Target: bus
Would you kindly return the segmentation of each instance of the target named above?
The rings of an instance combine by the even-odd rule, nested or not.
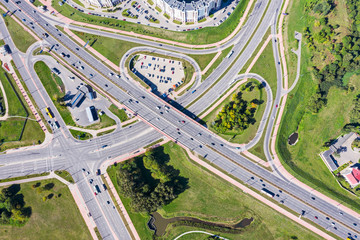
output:
[[[272,198],[276,195],[275,194],[269,190],[265,188],[262,188],[261,192]]]
[[[54,116],[49,107],[47,107],[46,110],[46,112],[50,118],[54,118]]]
[[[230,58],[234,52],[235,51],[231,51],[227,56],[227,58]]]

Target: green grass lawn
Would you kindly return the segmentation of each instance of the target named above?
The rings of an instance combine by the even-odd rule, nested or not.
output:
[[[65,170],[56,170],[55,173],[56,174],[61,177],[67,181],[71,183],[74,183],[74,180],[72,176]]]
[[[82,7],[86,8],[85,7],[84,5],[81,1],[77,0],[74,0],[74,2]]]
[[[93,47],[94,49],[110,60],[110,61],[118,66],[123,55],[129,50],[135,47],[137,47],[141,46],[141,45],[134,43],[106,37],[90,34],[81,32],[73,31],[72,32],[86,42],[89,41],[89,46]],[[114,52],[114,48],[116,49]],[[113,46],[111,47],[108,46]]]
[[[263,132],[261,137],[257,144],[256,144],[250,149],[248,151],[258,157],[265,161],[267,161],[267,159],[264,150],[264,144],[265,132]]]
[[[5,143],[0,144],[0,150],[3,151],[7,149],[31,145],[40,143],[45,139],[45,135],[40,126],[37,122],[32,119],[36,119],[35,118],[25,101],[12,76],[8,74],[9,80],[4,76],[5,70],[2,68],[0,68],[0,80],[2,83],[8,100],[9,108],[9,116],[21,116],[19,117],[12,117],[4,121],[0,121],[0,141]],[[26,120],[27,112],[30,119]],[[24,131],[21,137],[21,133],[24,126]]]
[[[38,0],[36,0],[32,3],[36,6],[39,7],[39,6],[43,6],[43,4]],[[73,1],[77,1],[79,0],[75,0]]]
[[[87,140],[92,138],[93,136],[89,133],[76,130],[72,129],[69,129],[70,132],[75,139],[82,140]]]
[[[4,88],[6,96],[7,96],[8,104],[8,108],[9,106],[8,112],[9,116],[17,116],[26,117],[27,115],[26,109],[24,107],[19,99],[17,94],[12,87],[17,88],[15,81],[11,81],[10,83],[4,74],[6,72],[1,67],[0,72],[0,80]],[[7,74],[10,80],[13,80],[11,75]],[[20,98],[23,95],[19,95]]]
[[[298,179],[319,191],[344,204],[358,211],[360,210],[360,202],[358,198],[350,194],[339,186],[337,182],[319,156],[325,142],[338,137],[344,125],[349,122],[349,114],[353,106],[352,101],[357,94],[360,87],[359,77],[356,75],[349,80],[351,84],[355,86],[356,91],[348,93],[344,90],[332,87],[329,92],[327,97],[328,101],[327,106],[322,109],[318,114],[311,114],[306,111],[309,97],[316,92],[317,83],[311,78],[309,66],[311,66],[310,60],[312,55],[307,48],[303,46],[301,61],[301,76],[299,82],[294,91],[289,95],[278,135],[276,147],[278,155],[285,168]],[[297,44],[294,41],[293,34],[295,30],[301,31],[306,26],[311,26],[313,23],[313,18],[307,17],[302,17],[303,13],[298,9],[302,9],[306,1],[293,1],[289,9],[289,16],[286,26],[286,36],[289,36],[284,41],[288,47],[293,47]],[[299,141],[295,146],[288,146],[287,141],[290,134],[298,129]],[[296,61],[289,61],[290,68],[296,66]]]
[[[215,56],[217,54],[215,51],[215,53],[203,55],[194,55],[188,54],[188,56],[189,56],[195,60],[198,64],[201,70],[204,70],[205,68]]]
[[[123,122],[129,119],[128,118],[128,117],[125,111],[122,109],[117,108],[114,104],[111,104],[109,108],[109,110],[119,118],[121,122]]]
[[[266,94],[263,89],[259,90],[255,87],[253,91],[249,92],[243,91],[242,98],[247,101],[252,101],[250,100],[257,99],[262,100],[265,102],[259,105],[254,116],[256,120],[255,124],[251,125],[246,129],[245,129],[243,133],[238,133],[240,132],[234,130],[223,133],[219,133],[212,127],[212,123],[216,118],[217,115],[225,105],[231,101],[232,95],[239,91],[240,87],[233,92],[220,104],[211,112],[201,120],[205,122],[209,129],[226,140],[231,142],[238,143],[246,143],[255,137],[261,119],[263,114],[266,107],[265,105],[266,101]],[[255,80],[252,81],[256,84],[259,83]]]
[[[100,121],[101,122],[95,123],[84,128],[87,129],[92,129],[96,130],[104,128],[115,125],[116,124],[115,120],[111,118],[105,114],[101,115],[99,115]]]
[[[56,75],[51,72],[51,70],[44,62],[40,61],[35,63],[34,68],[38,76],[46,90],[60,114],[66,124],[72,126],[77,126],[76,125],[69,110],[68,110],[66,106],[60,105],[60,103],[56,100],[60,98],[61,98],[65,95],[65,91],[60,87],[54,77]]]
[[[25,53],[26,51],[30,46],[31,45],[36,42],[36,41],[33,36],[23,29],[23,27],[19,25],[16,21],[9,16],[5,16],[7,17],[3,18],[9,32],[15,45],[19,50],[20,51]],[[5,12],[1,11],[0,10],[1,14]]]
[[[245,228],[242,234],[226,234],[229,239],[289,239],[293,236],[297,236],[300,239],[319,239],[321,238],[298,225],[260,202],[245,194],[240,190],[224,180],[217,177],[210,173],[206,170],[189,160],[183,149],[171,142],[164,145],[164,152],[170,156],[170,160],[168,164],[180,171],[180,176],[188,179],[188,184],[189,188],[179,195],[179,197],[166,206],[157,211],[165,217],[184,216],[189,216],[216,222],[234,223],[246,217],[253,217],[254,219],[251,225]],[[129,210],[129,199],[124,198],[119,194],[139,234],[141,239],[152,239],[151,232],[147,229],[146,224],[149,219],[148,214],[135,213]],[[188,230],[194,230],[190,227],[178,227],[174,228],[170,227],[161,239],[172,239],[179,234]],[[117,189],[116,179],[114,182],[117,167],[111,167],[107,170]],[[204,239],[203,235],[201,238],[191,238],[194,239]],[[220,234],[221,236],[225,236],[225,234]]]
[[[167,39],[192,44],[205,44],[217,42],[223,39],[233,32],[240,20],[240,19],[248,4],[249,0],[245,0],[241,1],[228,19],[218,27],[208,27],[201,29],[192,31],[184,32],[172,31],[138,24],[125,21],[95,16],[79,12],[67,4],[60,6],[57,1],[53,0],[52,5],[59,13],[74,20],[112,28],[132,32],[143,34],[163,39]]]
[[[275,64],[273,54],[272,42],[269,42],[268,44],[250,71],[252,73],[256,73],[263,77],[267,82],[271,88],[273,96],[274,99],[276,95],[277,83],[277,77]]]
[[[37,193],[36,189],[32,189],[32,185],[37,182],[33,182],[25,183],[20,185],[21,189],[19,193],[23,194],[26,205],[32,207],[32,214],[28,222],[23,227],[7,226],[0,225],[0,230],[1,234],[0,239],[20,239],[24,240],[41,239],[82,239],[87,240],[92,238],[83,219],[75,203],[71,194],[66,185],[55,179],[39,181],[42,187],[43,186],[49,183],[55,183],[54,187],[49,191],[44,191],[41,193]],[[52,192],[55,196],[43,202],[42,197],[50,194]]]
[[[213,72],[215,68],[219,66],[219,65],[222,61],[228,54],[233,47],[232,46],[225,49],[224,49],[220,55],[211,66],[208,70],[208,71],[205,72],[203,76],[202,74],[202,81],[203,81]]]
[[[114,129],[107,130],[96,134],[96,136],[102,136],[110,133],[114,131],[115,131],[115,127]]]

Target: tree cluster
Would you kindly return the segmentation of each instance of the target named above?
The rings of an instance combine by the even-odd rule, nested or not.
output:
[[[354,107],[350,113],[350,119],[351,123],[356,124],[360,124],[360,95],[356,95],[358,96],[353,100],[354,103]]]
[[[155,211],[160,207],[170,203],[173,200],[182,192],[186,189],[188,180],[179,176],[179,171],[174,169],[172,166],[166,164],[166,159],[169,156],[162,152],[163,148],[159,146],[159,148],[149,150],[143,157],[137,158],[120,164],[119,169],[117,172],[117,182],[123,194],[131,199],[131,206],[134,211],[143,212],[151,212]]]
[[[335,31],[339,26],[333,26],[329,24],[327,15],[334,9],[334,3],[330,1],[310,0],[307,5],[308,6],[307,10],[311,9],[310,6],[312,7],[312,11],[321,15],[320,20],[315,21],[315,27],[321,27],[317,32],[312,33],[309,28],[304,29],[304,35],[306,39],[307,45],[310,50],[314,50],[321,51],[316,47],[324,44],[327,48],[323,52],[319,53],[324,56],[324,61],[327,54],[332,56],[327,58],[329,63],[323,67],[317,66],[313,66],[313,75],[318,83],[318,90],[314,96],[313,95],[308,104],[313,112],[318,112],[326,103],[326,98],[330,88],[333,86],[345,88],[342,79],[347,72],[352,72],[360,69],[360,42],[359,33],[356,26],[356,22],[359,22],[360,18],[358,10],[360,6],[360,1],[348,0],[347,3],[349,16],[353,19],[351,29],[351,33],[340,40],[338,40],[334,37],[338,35]]]
[[[20,189],[20,185],[12,185],[7,188],[2,188],[0,196],[0,224],[4,225],[9,224],[19,226],[25,224],[31,215],[31,207],[25,207],[25,204],[23,195],[18,193]]]
[[[213,124],[214,129],[219,132],[224,133],[229,130],[237,130],[242,131],[249,127],[250,124],[254,124],[255,122],[254,114],[256,110],[257,105],[261,104],[261,101],[255,99],[250,102],[245,101],[242,97],[242,92],[237,92],[232,97],[232,101],[225,105],[222,109],[218,114]]]

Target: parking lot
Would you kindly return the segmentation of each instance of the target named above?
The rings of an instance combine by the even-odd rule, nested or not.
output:
[[[171,93],[174,89],[180,86],[183,82],[185,78],[185,75],[182,62],[180,61],[147,55],[139,54],[137,60],[134,64],[134,72],[138,77],[146,82],[153,89],[157,89],[160,93],[165,94]]]
[[[84,8],[78,5],[71,4],[72,7],[81,12],[92,15],[111,18],[120,20],[124,21],[128,21],[149,26],[158,27],[164,29],[170,29],[176,31],[190,31],[200,29],[204,27],[211,26],[218,26],[226,20],[230,16],[237,6],[241,0],[234,0],[225,2],[223,1],[221,6],[219,10],[215,11],[212,18],[207,17],[207,21],[190,25],[186,25],[184,24],[180,25],[176,24],[164,17],[164,12],[158,12],[155,8],[155,4],[151,6],[146,0],[124,0],[119,3],[115,8],[115,12],[107,12],[100,10],[102,9],[91,10]],[[86,2],[83,4],[88,5]]]

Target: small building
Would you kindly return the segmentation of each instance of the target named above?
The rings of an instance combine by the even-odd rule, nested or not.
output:
[[[353,188],[359,184],[360,182],[360,170],[356,167],[350,167],[348,168],[342,172],[342,174],[345,179],[350,185]]]
[[[71,100],[70,104],[72,108],[73,108],[77,107],[84,97],[86,95],[83,92],[79,90]]]
[[[89,122],[93,122],[97,120],[98,118],[96,110],[94,106],[91,106],[86,108],[86,112]]]
[[[10,47],[6,44],[0,47],[0,53],[4,55],[5,57],[7,54],[11,54],[12,53]]]

